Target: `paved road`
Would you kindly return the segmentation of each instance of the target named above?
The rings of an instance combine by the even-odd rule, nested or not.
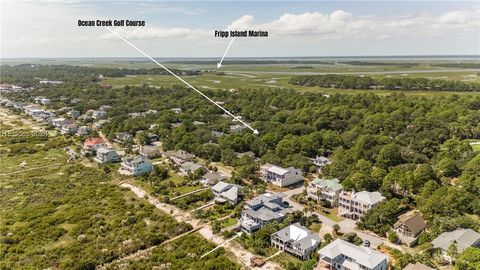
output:
[[[336,222],[332,220],[318,212],[316,212],[319,218],[322,223],[322,228],[325,230],[323,227],[328,227],[328,231],[332,232],[334,224],[338,224],[340,227],[340,231],[344,233],[355,232],[358,236],[364,240],[368,240],[373,248],[375,248],[385,242],[384,239],[374,235],[366,233],[362,231],[355,229],[355,225],[356,221],[348,219],[345,219],[339,222]],[[302,205],[292,200],[291,196],[295,194],[299,194],[303,192],[304,188],[303,186],[298,188],[293,189],[283,192],[287,196],[284,198],[295,211],[303,211],[305,207]]]

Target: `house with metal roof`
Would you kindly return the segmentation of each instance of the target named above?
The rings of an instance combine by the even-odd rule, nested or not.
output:
[[[303,176],[301,170],[291,167],[285,168],[267,163],[267,164],[262,165],[260,169],[261,177],[265,182],[269,182],[275,185],[282,187],[288,186],[299,182],[303,181]]]
[[[165,152],[165,157],[169,158],[171,161],[177,164],[181,164],[185,162],[192,161],[194,160],[195,156],[196,155],[194,155],[182,150],[170,150]]]
[[[184,175],[188,175],[189,173],[193,173],[198,170],[200,169],[204,169],[205,167],[201,164],[193,162],[185,162],[181,164],[179,170],[180,168],[180,173]]]
[[[241,199],[241,194],[240,194],[242,187],[238,185],[221,181],[211,187],[212,193],[216,196],[215,201],[219,203],[223,203],[228,201],[230,204],[234,205],[238,203]]]
[[[456,249],[459,254],[463,252],[466,248],[471,247],[480,247],[480,233],[477,232],[471,229],[459,229],[449,232],[445,232],[440,235],[432,241],[433,247],[442,250],[442,256],[446,261],[452,262],[453,258],[448,254],[448,250],[451,245],[455,245]]]
[[[271,245],[302,260],[310,259],[310,255],[321,242],[319,235],[311,233],[308,229],[302,226],[297,222],[286,227],[276,232],[271,235]]]
[[[220,181],[224,180],[227,177],[222,176],[221,174],[217,172],[212,172],[210,171],[203,175],[200,181],[204,186],[212,186],[216,184]]]
[[[96,155],[94,159],[96,161],[100,163],[105,163],[116,162],[120,161],[120,158],[115,150],[111,148],[101,147],[103,148],[99,148],[96,152]]]
[[[369,247],[355,245],[346,241],[337,238],[336,240],[324,247],[318,251],[319,255],[320,255],[316,270],[336,270],[351,269],[374,270],[388,270],[388,256]]]
[[[318,201],[322,200],[326,200],[330,202],[332,206],[336,206],[338,203],[339,193],[343,190],[343,186],[340,183],[339,179],[335,178],[331,179],[321,179],[317,178],[310,182],[307,188],[307,195],[312,198]]]
[[[435,270],[435,269],[423,264],[417,262],[417,263],[414,264],[410,263],[405,267],[404,266],[403,270]]]
[[[420,234],[426,227],[426,223],[418,212],[412,212],[408,212],[400,216],[397,221],[394,225],[394,229],[398,236],[400,241],[410,247],[414,245],[417,241]]]
[[[246,202],[240,218],[241,227],[245,232],[251,233],[261,228],[266,224],[276,221],[281,222],[286,214],[293,212],[293,209],[289,208],[289,206],[283,202],[283,198],[286,195],[282,193],[264,193]]]

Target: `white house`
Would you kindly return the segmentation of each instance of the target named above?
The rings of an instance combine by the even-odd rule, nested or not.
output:
[[[342,191],[339,196],[338,209],[338,215],[347,217],[354,220],[358,219],[362,216],[372,208],[384,200],[386,198],[376,191],[372,192],[364,191],[356,193],[355,191],[349,192]]]
[[[215,201],[221,203],[228,201],[230,204],[234,205],[238,203],[239,202],[241,198],[240,196],[241,186],[234,184],[228,183],[221,181],[211,187],[212,193],[216,196]]]
[[[96,155],[94,159],[94,160],[101,163],[105,163],[116,162],[120,161],[120,158],[115,150],[111,148],[100,148],[96,151]]]
[[[325,165],[331,164],[331,160],[329,158],[322,156],[317,156],[313,159],[312,160],[313,164],[317,167],[318,171],[321,172],[322,167],[327,166]]]
[[[371,248],[362,246],[358,246],[340,239],[336,239],[336,240],[324,247],[318,251],[319,255],[320,255],[316,270],[344,270],[348,269],[375,270],[388,270],[388,256]]]
[[[282,187],[288,186],[299,182],[303,181],[303,176],[300,170],[293,167],[285,168],[270,164],[266,164],[262,165],[260,169],[261,177],[265,182],[270,182],[275,185]]]
[[[302,226],[297,222],[280,230],[276,232],[271,235],[271,245],[302,260],[310,259],[310,255],[321,242],[319,235],[311,233],[308,229]]]
[[[343,190],[343,186],[340,183],[339,179],[335,178],[331,179],[322,179],[316,178],[308,184],[307,191],[307,195],[312,198],[318,201],[322,200],[326,200],[330,202],[332,206],[337,206],[338,204],[339,193]]]
[[[118,172],[121,174],[125,175],[138,176],[144,174],[148,174],[154,169],[150,160],[142,156],[136,156],[134,157],[127,157],[122,160],[121,166]]]

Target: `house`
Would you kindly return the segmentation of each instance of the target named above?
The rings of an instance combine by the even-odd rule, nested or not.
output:
[[[123,159],[120,168],[118,172],[124,175],[137,176],[145,174],[149,174],[154,169],[150,160],[142,156],[136,156],[134,157],[127,157]]]
[[[225,134],[222,132],[217,131],[213,131],[211,132],[212,136],[213,136],[217,138],[219,138],[223,136]]]
[[[130,134],[126,132],[118,132],[120,133],[116,133],[114,140],[116,142],[123,144],[131,142],[133,142],[133,136]]]
[[[288,205],[283,202],[283,199],[286,195],[282,193],[264,193],[246,202],[244,208],[245,208],[241,213],[240,224],[241,222],[241,227],[245,232],[251,233],[261,228],[266,224],[276,221],[281,222],[286,214],[293,212],[292,208],[288,208]]]
[[[193,125],[198,126],[199,126],[207,124],[205,122],[197,121],[193,121]]]
[[[41,96],[37,97],[34,99],[35,103],[43,105],[47,105],[51,104],[51,100],[47,98],[43,97],[39,97]]]
[[[141,155],[147,158],[153,158],[160,157],[162,153],[161,149],[157,147],[148,145],[144,145],[146,146],[141,146],[139,153]]]
[[[102,110],[96,110],[92,112],[92,117],[95,119],[103,119],[107,118],[107,112]]]
[[[404,266],[403,270],[435,270],[435,269],[425,265],[417,262],[417,263],[414,264],[410,263],[405,267]]]
[[[212,186],[221,181],[225,179],[225,177],[216,172],[208,172],[204,175],[203,175],[200,181],[204,186]]]
[[[92,131],[90,127],[86,126],[80,126],[77,131],[77,135],[80,136],[84,136],[89,135]]]
[[[338,205],[338,212],[339,216],[344,216],[354,220],[358,219],[375,206],[386,199],[378,191],[372,192],[364,191],[356,193],[355,191],[350,192],[342,191],[339,196]]]
[[[462,253],[466,248],[471,247],[480,247],[480,234],[472,229],[459,229],[449,232],[445,232],[440,235],[432,241],[433,247],[442,250],[442,258],[449,262],[453,262],[453,258],[450,256],[448,251],[451,245],[455,245],[458,254]]]
[[[230,127],[230,131],[233,133],[240,133],[247,127],[244,125],[236,124],[238,125],[231,125]]]
[[[62,125],[60,129],[61,134],[75,134],[78,130],[78,125],[74,122],[69,122],[69,123]]]
[[[271,245],[277,248],[281,251],[288,253],[302,260],[306,260],[309,259],[311,254],[320,243],[321,241],[319,235],[311,233],[308,229],[302,226],[297,222],[286,227],[276,232],[271,235]]]
[[[255,153],[251,151],[246,151],[248,152],[243,152],[241,153],[235,152],[235,154],[237,158],[241,158],[245,156],[247,156],[253,159],[255,159]]]
[[[327,166],[325,165],[331,164],[331,160],[329,158],[322,156],[317,156],[313,159],[312,160],[313,164],[317,167],[318,171],[321,172],[322,167]]]
[[[153,144],[151,143],[157,142],[161,139],[160,138],[157,134],[151,133],[150,132],[147,136],[147,140],[148,144]]]
[[[388,270],[388,256],[369,247],[355,245],[346,241],[337,238],[336,240],[319,250],[319,261],[315,270],[338,270],[351,269],[374,270]]]
[[[338,204],[339,193],[343,190],[343,186],[340,183],[339,179],[335,178],[331,179],[322,179],[316,178],[308,184],[307,191],[307,195],[312,198],[318,201],[322,200],[326,200],[330,202],[332,206],[337,206]]]
[[[104,139],[100,137],[96,137],[92,138],[87,138],[84,142],[84,149],[92,151],[96,151],[101,148],[106,148],[107,146],[107,145]]]
[[[426,227],[426,223],[418,212],[412,212],[414,211],[403,214],[399,217],[397,222],[394,225],[394,229],[398,236],[400,241],[410,247],[414,245],[417,241],[420,234]]]
[[[75,119],[79,117],[80,116],[80,112],[77,110],[71,109],[73,110],[70,110],[66,113],[67,115],[68,116]]]
[[[100,128],[105,124],[110,122],[111,121],[106,119],[102,119],[92,124],[92,128],[96,130],[102,129]]]
[[[103,105],[99,107],[99,110],[103,111],[107,111],[113,108],[111,107],[113,106],[108,105]]]
[[[241,200],[240,192],[242,187],[238,185],[225,182],[221,181],[211,187],[211,189],[216,198],[215,197],[215,201],[220,203],[227,202],[227,200],[230,204],[235,205]]]
[[[269,182],[280,187],[284,187],[303,181],[303,176],[300,170],[293,167],[285,168],[270,164],[266,164],[262,165],[260,169],[261,177],[265,182]]]
[[[171,160],[173,162],[177,164],[182,164],[182,163],[190,161],[190,162],[194,160],[195,156],[196,155],[194,155],[182,150],[170,150],[165,152],[165,156]]]
[[[170,110],[175,113],[181,113],[182,111],[182,109],[180,108],[171,108]]]
[[[189,173],[193,173],[200,169],[202,169],[206,168],[202,165],[197,163],[187,161],[187,162],[182,163],[180,166],[180,170],[181,174],[188,175]]]
[[[103,147],[104,148],[100,148],[96,151],[96,155],[94,159],[94,160],[101,163],[107,163],[116,162],[120,161],[120,158],[115,150],[111,148],[107,148]]]

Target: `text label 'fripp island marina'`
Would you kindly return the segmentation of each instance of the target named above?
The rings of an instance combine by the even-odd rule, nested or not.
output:
[[[235,30],[225,31],[219,30],[215,30],[214,35],[216,37],[224,38],[233,37],[268,37],[268,31],[258,30],[247,30],[241,31]]]

